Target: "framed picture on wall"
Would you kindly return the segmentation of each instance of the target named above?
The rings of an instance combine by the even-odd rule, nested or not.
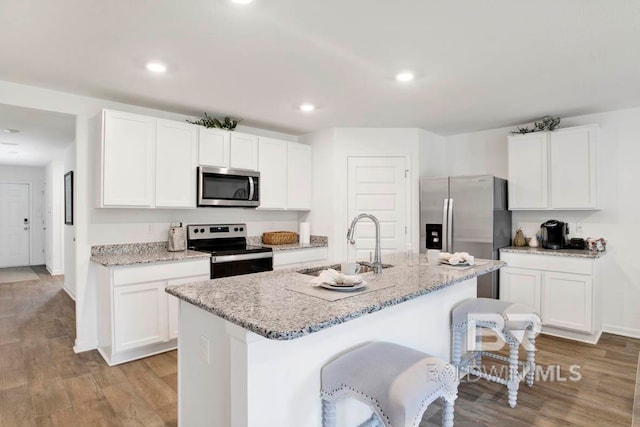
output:
[[[73,171],[68,171],[64,176],[64,190],[65,212],[65,225],[73,225]]]

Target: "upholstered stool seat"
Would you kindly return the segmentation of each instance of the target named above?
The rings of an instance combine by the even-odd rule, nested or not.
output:
[[[384,342],[372,342],[364,345],[340,356],[323,367],[321,377],[321,394],[323,406],[323,426],[330,427],[335,425],[335,402],[343,398],[352,397],[370,406],[374,414],[363,425],[371,426],[380,425],[392,427],[418,426],[427,407],[438,398],[443,398],[443,426],[453,426],[453,407],[457,394],[458,379],[454,368],[441,360],[428,354],[396,344]]]
[[[541,322],[537,313],[531,308],[524,305],[499,300],[484,298],[477,298],[463,301],[452,310],[452,364],[457,368],[460,375],[469,374],[502,384],[507,386],[509,406],[515,407],[517,403],[517,396],[520,382],[525,379],[528,386],[533,386],[535,373],[535,338],[540,330]],[[483,351],[482,328],[493,330],[498,337],[505,343],[509,345],[509,358],[490,351]],[[483,355],[508,364],[508,374],[503,376],[497,374],[497,369],[486,371],[482,366],[482,359]],[[527,357],[526,362],[519,361],[519,349],[521,344],[525,347]],[[463,355],[463,335],[467,334],[467,351]],[[501,347],[500,343],[491,343],[497,348]]]

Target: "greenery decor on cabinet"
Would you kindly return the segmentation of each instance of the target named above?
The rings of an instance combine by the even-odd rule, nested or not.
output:
[[[513,134],[525,134],[535,132],[547,131],[551,131],[555,130],[558,126],[561,120],[559,117],[545,116],[538,121],[534,123],[533,129],[526,127],[518,127],[516,131],[510,132]]]
[[[208,116],[205,111],[204,116],[205,117],[198,120],[193,121],[188,119],[186,121],[189,123],[203,126],[207,128],[214,128],[226,130],[233,131],[242,119],[234,119],[227,116],[220,120],[214,117]]]

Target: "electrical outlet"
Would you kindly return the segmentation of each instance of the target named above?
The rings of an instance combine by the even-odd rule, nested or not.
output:
[[[208,337],[202,336],[200,338],[200,352],[199,350],[200,361],[205,364],[208,365],[210,364],[210,341]]]
[[[582,236],[583,232],[583,227],[581,223],[576,223],[575,228],[575,232],[577,236]]]

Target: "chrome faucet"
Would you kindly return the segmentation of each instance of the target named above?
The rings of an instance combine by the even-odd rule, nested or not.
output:
[[[353,237],[356,225],[359,220],[363,218],[368,218],[372,220],[375,226],[376,239],[375,254],[373,265],[375,275],[376,274],[380,274],[382,271],[381,246],[380,243],[380,225],[378,219],[374,216],[366,213],[362,213],[355,217],[352,222],[347,232],[347,239],[350,244],[355,244],[355,241]]]

